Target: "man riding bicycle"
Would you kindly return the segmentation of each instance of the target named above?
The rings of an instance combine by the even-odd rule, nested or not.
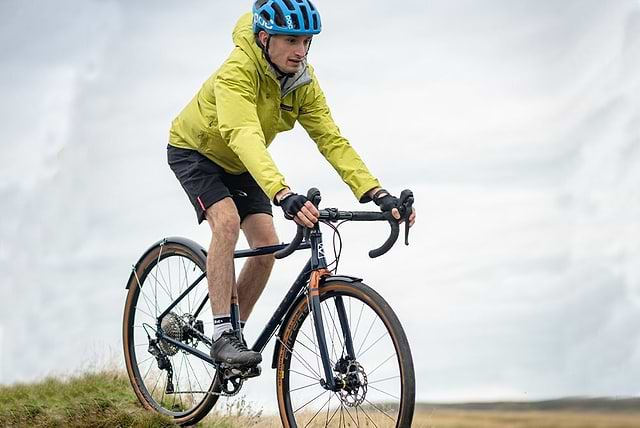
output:
[[[207,257],[207,275],[209,294],[214,316],[214,331],[211,355],[214,360],[236,366],[253,366],[261,363],[261,354],[247,349],[246,344],[232,330],[230,308],[233,291],[237,289],[241,327],[246,322],[270,275],[274,262],[273,255],[253,257],[246,262],[236,282],[234,266],[234,252],[241,228],[251,248],[277,244],[278,240],[273,223],[271,202],[283,209],[285,217],[307,227],[312,227],[318,220],[319,212],[305,196],[293,193],[266,149],[278,133],[292,129],[297,121],[303,126],[322,154],[336,170],[361,203],[373,201],[384,211],[391,211],[396,219],[400,219],[397,198],[385,191],[335,125],[313,70],[306,60],[312,38],[321,31],[320,15],[310,0],[256,0],[252,14],[247,13],[240,18],[233,32],[234,49],[228,58],[173,121],[167,150],[168,162],[194,207],[200,224],[206,219],[213,233]],[[411,226],[415,220],[415,211],[409,218]]]

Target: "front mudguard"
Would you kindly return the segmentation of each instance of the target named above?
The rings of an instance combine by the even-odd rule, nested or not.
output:
[[[277,357],[282,346],[280,339],[282,333],[291,318],[293,311],[298,305],[300,301],[307,298],[307,294],[302,292],[290,307],[288,311],[284,317],[277,334],[274,349],[272,360],[272,367],[274,370],[277,366]],[[321,278],[319,286],[320,288],[333,282],[352,283],[350,284],[361,282],[363,278],[341,275],[330,275]]]

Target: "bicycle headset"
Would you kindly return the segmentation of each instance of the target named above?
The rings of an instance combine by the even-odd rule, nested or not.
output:
[[[253,6],[253,31],[256,37],[256,41],[262,50],[268,63],[275,69],[280,76],[287,76],[291,77],[293,73],[286,73],[281,70],[272,62],[268,51],[271,38],[272,35],[291,35],[296,36],[315,35],[321,32],[321,22],[320,15],[315,7],[310,0],[256,0]],[[258,39],[258,35],[259,31],[265,31],[269,36],[264,47]],[[310,46],[307,49],[307,55]]]

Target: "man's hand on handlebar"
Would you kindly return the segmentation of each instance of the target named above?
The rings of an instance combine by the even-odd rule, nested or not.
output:
[[[281,191],[275,198],[277,203],[283,210],[286,219],[294,220],[299,225],[309,228],[313,228],[319,217],[319,212],[315,206],[303,195],[297,194],[291,191]]]
[[[402,206],[402,201],[398,198],[390,194],[387,190],[381,188],[377,188],[370,191],[370,196],[375,204],[379,206],[382,212],[391,212],[392,216],[401,223],[404,221],[398,209]],[[416,216],[415,208],[411,207],[411,212],[409,216],[409,225],[410,227],[414,225]]]

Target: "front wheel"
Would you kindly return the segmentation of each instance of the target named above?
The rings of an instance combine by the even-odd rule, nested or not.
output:
[[[415,401],[415,381],[413,364],[409,345],[400,323],[391,308],[381,296],[370,287],[360,282],[353,283],[330,281],[320,288],[321,308],[328,350],[337,390],[332,392],[324,387],[324,373],[314,327],[307,300],[303,299],[297,304],[282,331],[281,342],[277,357],[277,394],[281,419],[284,427],[341,427],[346,426],[411,427]],[[346,344],[345,334],[351,334],[355,355],[350,357]]]

